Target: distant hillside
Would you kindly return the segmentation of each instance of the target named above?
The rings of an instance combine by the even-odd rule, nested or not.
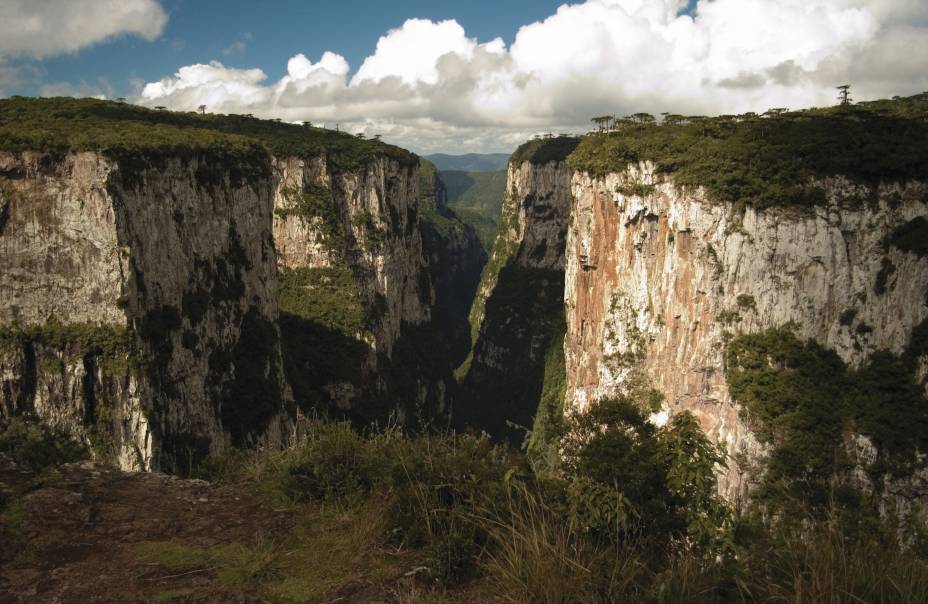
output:
[[[468,172],[488,172],[505,170],[510,156],[502,153],[482,154],[449,155],[441,153],[425,156],[436,165],[440,171],[450,170]]]
[[[449,205],[461,219],[475,228],[482,244],[487,252],[491,249],[496,233],[506,182],[506,171],[485,172],[448,170],[440,172],[440,176],[447,188]]]

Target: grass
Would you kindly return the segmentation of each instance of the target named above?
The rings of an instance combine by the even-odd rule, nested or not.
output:
[[[928,177],[928,92],[910,97],[862,103],[848,107],[817,108],[768,116],[753,115],[706,117],[673,116],[662,124],[625,120],[616,131],[585,136],[567,160],[573,169],[587,172],[594,176],[624,172],[628,164],[645,160],[654,161],[660,174],[672,174],[676,186],[704,187],[711,200],[759,208],[784,207],[807,208],[825,202],[824,190],[812,183],[812,179],[844,175],[867,185]],[[534,147],[529,143],[524,152],[529,153]]]
[[[707,541],[679,537],[693,528],[653,521],[661,508],[641,508],[624,523],[609,522],[592,531],[585,516],[576,516],[574,480],[625,496],[630,506],[647,505],[632,476],[658,478],[665,471],[669,490],[662,501],[690,518],[714,518],[705,504],[714,500],[715,482],[699,485],[693,476],[714,476],[699,442],[708,443],[688,427],[646,428],[640,413],[621,405],[600,409],[593,432],[580,432],[566,441],[568,459],[578,460],[560,473],[536,474],[522,454],[480,438],[457,434],[425,434],[411,438],[393,429],[361,435],[346,424],[312,420],[303,425],[305,438],[285,452],[241,452],[213,465],[211,478],[250,489],[272,510],[290,510],[297,524],[286,532],[248,542],[206,547],[171,542],[141,545],[138,555],[166,575],[202,570],[215,587],[244,589],[270,602],[324,602],[345,585],[370,585],[400,601],[593,602],[852,602],[857,601],[922,602],[928,588],[928,565],[917,548],[902,547],[896,539],[898,527],[879,518],[869,502],[855,509],[831,500],[824,514],[801,507],[792,515],[770,518],[754,507],[713,526],[723,537]],[[402,583],[407,572],[418,576],[414,588]],[[570,430],[587,428],[568,417]],[[607,504],[599,516],[610,516]]]
[[[135,548],[135,554],[143,563],[158,567],[171,574],[207,572],[214,574],[219,585],[225,588],[247,588],[255,586],[276,576],[273,565],[280,554],[276,546],[259,539],[255,543],[246,545],[238,543],[225,544],[209,547],[198,547],[171,541],[147,542],[138,544]]]

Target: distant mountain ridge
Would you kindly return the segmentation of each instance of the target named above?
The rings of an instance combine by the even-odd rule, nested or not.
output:
[[[438,154],[424,156],[438,167],[439,171],[489,172],[506,170],[510,154],[502,153],[480,154],[475,153],[460,155]]]

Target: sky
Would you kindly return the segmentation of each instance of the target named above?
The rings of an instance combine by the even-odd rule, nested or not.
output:
[[[303,121],[373,135],[421,153],[508,152],[532,135],[547,132],[584,132],[593,115],[649,113],[717,114],[834,104],[836,85],[848,83],[858,101],[928,91],[928,0],[590,0],[568,4],[543,0],[356,2],[205,0],[0,0],[0,95],[125,97],[132,103],[190,111],[205,103],[208,111]]]

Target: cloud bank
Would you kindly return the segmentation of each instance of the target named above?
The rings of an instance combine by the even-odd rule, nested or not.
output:
[[[700,0],[692,16],[683,13],[686,0],[589,0],[583,4],[563,5],[547,19],[521,27],[509,48],[501,38],[482,42],[469,36],[457,22],[411,19],[383,35],[353,76],[345,57],[327,51],[316,62],[300,53],[289,60],[286,77],[271,83],[261,69],[231,69],[217,61],[182,67],[171,77],[144,85],[139,102],[189,111],[204,103],[213,112],[249,113],[288,120],[307,120],[356,132],[383,135],[387,140],[425,152],[441,150],[452,152],[508,150],[535,132],[584,131],[592,114],[638,112],[725,113],[834,104],[834,85],[850,83],[858,100],[928,90],[928,4],[921,0]]]
[[[0,57],[26,56],[40,58],[77,51],[83,48],[120,35],[137,35],[147,40],[153,40],[159,36],[167,22],[168,17],[157,0],[4,0],[0,5]]]
[[[0,97],[19,87],[24,79],[39,80],[40,68],[27,62],[77,51],[119,36],[135,35],[150,41],[159,37],[169,19],[158,0],[0,0]],[[112,92],[105,79],[93,84],[52,83],[41,86],[40,93],[45,96],[62,95],[101,96]]]

